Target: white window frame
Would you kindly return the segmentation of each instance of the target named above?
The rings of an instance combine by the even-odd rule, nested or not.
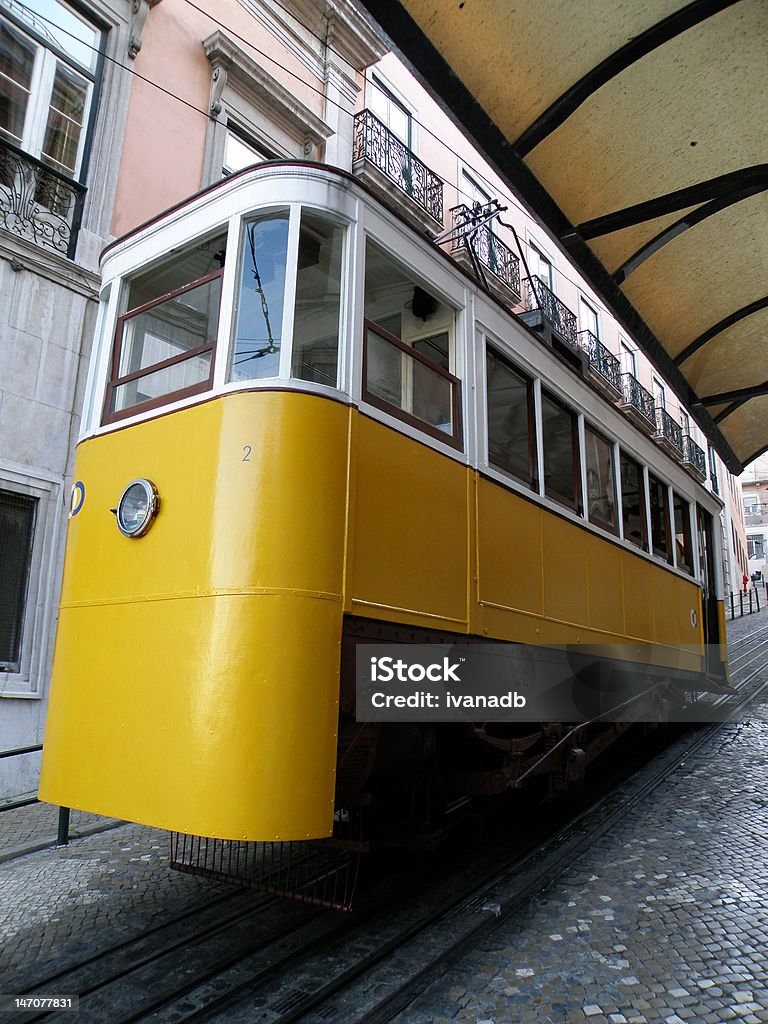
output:
[[[628,373],[637,379],[637,369],[635,351],[630,347],[629,343],[620,337],[619,339],[620,361],[622,374]]]
[[[376,117],[416,156],[418,151],[418,125],[415,108],[401,92],[377,69],[369,69],[366,73],[366,104],[371,113]],[[406,115],[408,128],[407,133],[408,138],[404,139],[391,125],[391,117],[388,109],[387,116],[382,117],[380,111],[372,107],[371,100],[374,89],[377,95],[383,94],[386,98],[388,106],[394,104]]]
[[[37,160],[41,160],[66,177],[78,181],[82,179],[83,161],[88,140],[91,134],[93,106],[96,84],[99,72],[98,61],[94,56],[94,68],[87,68],[66,54],[36,36],[22,20],[9,17],[5,8],[0,6],[0,18],[9,28],[11,32],[21,36],[36,49],[21,141],[10,140],[4,133],[2,139],[10,142]],[[74,169],[70,170],[45,159],[42,154],[56,71],[59,64],[86,84],[86,97]],[[100,34],[102,28],[96,23],[87,19],[72,7],[61,0],[62,4],[80,21]]]
[[[554,262],[548,254],[545,248],[540,245],[535,239],[528,237],[529,263],[529,272],[532,277],[538,277],[550,290],[554,294],[556,294],[555,281],[555,266]],[[539,272],[540,266],[543,261],[549,267],[546,280]],[[536,268],[532,267],[535,255]]]
[[[601,339],[601,326],[600,313],[596,306],[588,299],[580,293],[579,298],[579,327],[581,331],[588,330],[599,340]],[[589,319],[594,323],[594,331],[590,323],[584,322]]]
[[[742,496],[744,515],[759,515],[760,503],[758,494],[750,492],[751,493],[744,492]]]

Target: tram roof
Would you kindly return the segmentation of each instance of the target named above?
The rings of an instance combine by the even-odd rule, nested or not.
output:
[[[657,0],[653,4],[607,0],[540,0],[534,3],[484,0],[362,0],[416,72],[528,207],[545,224],[616,316],[674,388],[734,473],[768,447],[768,300],[766,274],[768,263],[768,134],[766,130],[768,7],[764,0]]]

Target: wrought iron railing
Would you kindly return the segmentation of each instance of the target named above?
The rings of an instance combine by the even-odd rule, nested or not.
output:
[[[682,455],[682,428],[663,407],[657,406],[655,410],[656,436],[657,440],[666,442]]]
[[[617,391],[621,393],[621,369],[619,359],[608,350],[596,336],[589,330],[580,331],[578,336],[582,347],[589,357],[590,361],[590,368],[602,377],[604,381]]]
[[[471,244],[476,257],[481,264],[488,269],[518,296],[522,295],[519,266],[519,259],[509,247],[495,235],[489,225],[484,225],[472,230],[472,210],[465,203],[451,209],[453,229],[467,226],[467,232],[455,236],[452,245],[453,253],[466,248]]]
[[[706,479],[706,461],[705,454],[701,447],[693,440],[689,434],[682,435],[682,446],[683,462],[689,465],[702,479]]]
[[[651,427],[655,427],[655,401],[653,395],[644,388],[633,374],[625,372],[622,376],[622,383],[623,405],[633,410],[643,417]]]
[[[368,110],[363,110],[354,117],[353,161],[366,159],[407,195],[428,214],[441,224],[443,223],[443,181],[414,155],[410,149],[374,115]]]
[[[16,235],[43,247],[74,258],[86,190],[85,186],[70,179],[4,140],[0,140],[0,227]]]
[[[577,335],[577,319],[575,314],[563,304],[545,283],[539,278],[534,276],[526,279],[528,310],[540,310],[550,323],[554,331],[574,350],[580,351]]]

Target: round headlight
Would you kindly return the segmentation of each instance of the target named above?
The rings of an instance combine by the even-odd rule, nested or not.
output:
[[[151,525],[158,511],[159,501],[157,489],[152,482],[141,477],[129,483],[123,492],[117,506],[116,512],[117,526],[126,537],[139,537],[145,534]]]

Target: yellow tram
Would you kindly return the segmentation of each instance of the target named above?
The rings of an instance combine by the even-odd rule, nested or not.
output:
[[[717,499],[594,387],[584,369],[547,344],[442,252],[344,172],[308,163],[271,163],[233,175],[112,244],[104,253],[101,304],[77,457],[40,799],[188,834],[234,840],[279,842],[329,837],[338,808],[337,761],[353,721],[348,662],[361,638],[417,642],[463,637],[564,648],[587,644],[622,651],[658,678],[676,678],[695,690],[724,677],[722,593],[718,574]],[[371,743],[352,789],[363,790],[376,753]]]

